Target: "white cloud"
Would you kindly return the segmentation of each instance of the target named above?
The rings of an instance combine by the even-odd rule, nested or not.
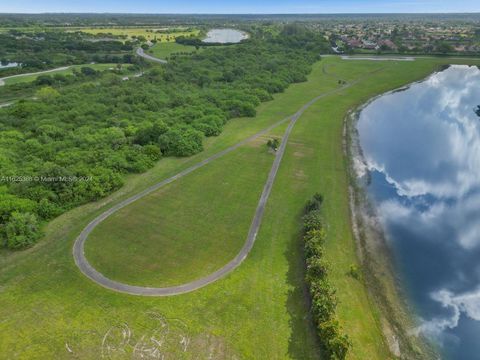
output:
[[[384,174],[388,182],[394,186],[398,195],[411,197],[429,195],[441,198],[461,198],[470,192],[472,188],[480,187],[480,121],[473,111],[472,104],[477,104],[480,98],[480,71],[475,67],[452,66],[449,70],[433,75],[423,83],[412,85],[410,90],[381,97],[365,108],[362,112],[358,127],[366,162],[369,169],[378,171]]]
[[[459,323],[461,315],[463,314],[473,320],[480,321],[480,288],[473,291],[456,295],[451,291],[444,289],[438,291],[431,294],[431,298],[435,301],[441,304],[442,307],[450,312],[450,316],[436,317],[430,320],[424,320],[420,326],[414,330],[415,335],[421,333],[427,336],[436,338],[438,340],[442,340],[445,330],[449,329],[453,329],[457,327]]]
[[[448,203],[444,201],[437,201],[432,204],[425,205],[420,198],[417,202],[420,206],[410,203],[405,204],[396,199],[390,199],[383,201],[378,204],[378,211],[380,218],[385,226],[389,224],[400,224],[414,232],[421,234],[424,239],[426,234],[429,234],[428,240],[437,242],[437,238],[446,241],[443,237],[435,235],[439,234],[452,233],[451,237],[446,240],[457,244],[464,250],[471,250],[480,245],[480,222],[476,220],[480,214],[480,194],[476,194],[452,203]]]

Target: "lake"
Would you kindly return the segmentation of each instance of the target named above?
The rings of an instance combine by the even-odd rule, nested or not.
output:
[[[238,30],[232,29],[212,29],[207,33],[207,37],[201,41],[208,43],[237,43],[243,40],[248,38],[248,34],[244,32]]]
[[[374,100],[361,111],[357,124],[358,135],[369,177],[366,187],[368,196],[375,206],[388,242],[395,259],[395,265],[404,284],[404,288],[421,321],[417,330],[437,343],[444,359],[467,360],[479,359],[480,349],[480,118],[475,111],[480,103],[480,70],[476,67],[452,66],[445,70],[434,74],[425,80],[398,91],[386,94]]]

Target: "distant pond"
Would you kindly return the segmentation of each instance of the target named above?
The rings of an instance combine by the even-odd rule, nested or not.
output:
[[[422,322],[416,331],[421,332],[438,344],[443,359],[475,360],[480,358],[480,120],[475,111],[480,103],[480,69],[472,66],[452,66],[402,90],[386,94],[374,100],[361,111],[357,125],[359,139],[369,180],[365,186],[369,197],[375,206],[394,256],[397,269],[406,291]]]
[[[18,67],[20,64],[16,62],[0,62],[0,69],[9,68]]]
[[[207,34],[206,38],[201,41],[208,43],[237,43],[243,40],[248,38],[248,34],[244,32],[238,30],[232,29],[211,29]]]

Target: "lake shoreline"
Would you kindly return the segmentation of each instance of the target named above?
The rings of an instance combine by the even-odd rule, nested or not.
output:
[[[344,153],[347,161],[349,184],[349,199],[352,230],[355,239],[357,252],[364,276],[364,280],[372,301],[379,312],[379,320],[386,340],[392,354],[400,358],[414,358],[431,359],[438,358],[438,353],[433,343],[424,337],[415,335],[415,330],[419,325],[420,321],[408,297],[395,265],[392,251],[387,242],[387,237],[382,225],[375,206],[366,194],[366,187],[371,179],[362,150],[356,125],[362,112],[366,107],[379,98],[393,93],[406,90],[414,84],[423,82],[438,71],[422,79],[375,96],[351,111],[344,117],[344,131],[343,135]]]

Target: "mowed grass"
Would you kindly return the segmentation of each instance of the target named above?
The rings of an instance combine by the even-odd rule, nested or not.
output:
[[[34,248],[18,253],[0,253],[0,358],[11,359],[90,359],[107,358],[130,359],[142,349],[151,348],[167,321],[174,335],[180,332],[191,340],[185,353],[169,342],[166,359],[199,358],[224,359],[319,359],[317,340],[309,323],[303,283],[303,266],[300,237],[300,218],[305,201],[315,192],[323,192],[325,199],[324,213],[329,225],[327,255],[332,265],[332,274],[340,301],[338,312],[341,323],[354,345],[349,359],[388,359],[388,353],[380,331],[378,315],[370,302],[364,285],[345,274],[351,264],[357,262],[349,221],[346,170],[341,145],[343,119],[346,111],[374,95],[424,77],[440,63],[448,63],[449,59],[396,63],[341,61],[336,58],[326,58],[315,65],[308,82],[294,85],[271,101],[260,106],[257,117],[231,120],[221,135],[206,141],[205,151],[190,158],[165,158],[147,173],[128,177],[124,187],[105,199],[72,210],[47,225],[44,239]],[[98,214],[116,203],[295,112],[309,99],[338,87],[338,78],[349,80],[362,78],[361,82],[349,89],[321,100],[300,118],[293,132],[269,200],[257,241],[250,255],[240,267],[223,279],[197,291],[183,295],[164,298],[144,298],[115,293],[98,286],[82,275],[75,266],[71,254],[73,242],[84,226]],[[284,129],[278,128],[273,133],[278,136]],[[259,154],[252,153],[255,162]],[[160,322],[159,314],[167,320]]]
[[[73,65],[66,69],[51,71],[45,73],[41,73],[26,75],[19,74],[12,77],[8,77],[8,78],[4,80],[5,85],[10,85],[18,83],[23,83],[35,81],[40,75],[55,75],[59,74],[64,75],[70,75],[75,71],[79,71],[83,67],[89,67],[94,69],[98,71],[102,71],[115,68],[118,64],[84,64],[82,65]]]
[[[93,266],[109,278],[130,284],[156,287],[178,285],[206,276],[222,267],[237,255],[244,243],[259,198],[274,158],[265,145],[268,139],[261,137],[189,175],[155,192],[117,212],[99,225],[92,233],[86,243],[86,256]]]
[[[176,37],[184,36],[197,35],[199,32],[199,30],[187,31],[180,31],[168,32],[168,28],[164,31],[156,33],[156,31],[162,28],[148,27],[113,27],[105,28],[83,27],[81,28],[76,28],[68,31],[79,31],[95,35],[99,34],[119,36],[125,36],[129,38],[141,36],[145,37],[148,40],[155,40],[163,42],[168,41],[174,41]]]
[[[190,53],[196,50],[195,46],[185,45],[174,42],[160,42],[151,47],[148,51],[148,53],[158,58],[165,59],[174,53],[186,52]]]

